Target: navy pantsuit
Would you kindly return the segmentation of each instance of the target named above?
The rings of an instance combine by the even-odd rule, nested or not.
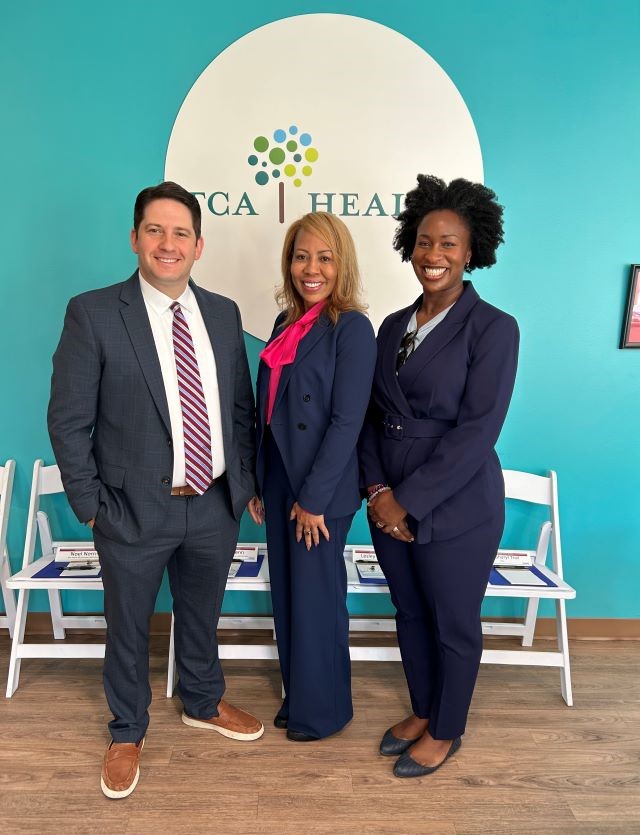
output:
[[[271,436],[265,440],[267,465],[264,492],[272,604],[283,684],[286,696],[280,713],[288,718],[288,728],[321,738],[333,734],[353,718],[348,636],[349,618],[346,602],[347,587],[346,570],[343,553],[353,515],[325,520],[330,536],[329,542],[321,536],[319,545],[308,551],[303,540],[298,543],[295,536],[296,522],[289,520],[287,510],[295,501],[280,454]]]
[[[286,696],[281,712],[288,720],[289,729],[320,738],[339,731],[352,717],[345,564],[342,556],[352,518],[360,503],[356,446],[370,394],[375,358],[375,341],[371,323],[360,313],[352,311],[342,314],[335,327],[323,314],[300,342],[294,362],[283,368],[269,428],[264,425],[270,369],[261,362],[258,377],[258,444],[257,475],[265,510],[273,608],[279,656]],[[295,539],[295,522],[288,519],[295,500],[310,513],[323,516],[331,538],[328,542],[320,535],[320,545],[309,550]],[[281,332],[282,315],[277,321],[272,337]]]
[[[378,335],[378,356],[371,401],[359,447],[362,487],[383,482],[392,488],[396,499],[408,512],[408,524],[416,539],[412,544],[402,543],[372,527],[372,538],[395,604],[399,645],[415,714],[430,721],[429,728],[434,738],[451,739],[463,733],[481,655],[480,607],[504,522],[504,486],[500,464],[494,448],[503,424],[515,381],[518,347],[518,328],[514,318],[481,300],[470,282],[465,282],[463,293],[442,322],[425,339],[396,374],[396,357],[411,314],[423,300],[386,318]]]

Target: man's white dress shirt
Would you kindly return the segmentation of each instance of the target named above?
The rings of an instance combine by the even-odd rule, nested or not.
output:
[[[173,313],[171,306],[174,300],[152,286],[139,272],[140,286],[147,311],[160,364],[170,416],[174,461],[172,487],[185,486],[185,466],[183,423],[172,335]],[[189,285],[176,301],[180,304],[190,331],[196,355],[208,413],[211,435],[213,478],[221,476],[225,469],[219,393],[215,357],[202,315],[193,292]]]

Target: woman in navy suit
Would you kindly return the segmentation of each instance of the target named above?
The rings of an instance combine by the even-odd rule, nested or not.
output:
[[[383,755],[399,757],[393,771],[399,778],[433,773],[460,747],[482,652],[481,604],[504,524],[504,486],[500,464],[494,449],[506,415],[515,380],[519,335],[515,319],[480,299],[471,282],[462,280],[464,273],[495,264],[495,252],[502,240],[502,210],[491,189],[459,178],[448,185],[436,177],[419,175],[417,187],[408,193],[393,245],[404,261],[410,260],[423,292],[414,304],[385,318],[378,335],[378,355],[371,402],[360,445],[362,484],[366,486],[372,539],[395,606],[398,639],[413,712],[387,730],[379,748]]]
[[[257,387],[258,481],[265,512],[273,611],[281,671],[286,697],[273,723],[286,729],[289,740],[309,742],[341,730],[352,718],[346,571],[343,553],[352,519],[361,502],[356,447],[370,395],[376,352],[374,332],[359,300],[360,282],[354,245],[346,226],[333,214],[309,213],[291,225],[285,237],[282,256],[283,285],[276,297],[284,309],[276,320],[272,336],[261,356]],[[259,519],[261,507],[257,498],[250,502],[253,519]]]

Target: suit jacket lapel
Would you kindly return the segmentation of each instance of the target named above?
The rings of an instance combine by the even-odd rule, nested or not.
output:
[[[151,395],[168,432],[172,432],[167,401],[160,364],[146,308],[139,283],[137,270],[124,284],[119,297],[123,303],[121,314]]]
[[[431,360],[457,335],[464,325],[471,309],[477,303],[479,296],[470,282],[465,282],[465,288],[463,293],[444,319],[424,340],[416,351],[412,353],[400,371],[399,374],[405,387],[409,386]]]
[[[274,415],[283,397],[294,369],[314,347],[317,343],[327,332],[331,325],[330,321],[322,313],[316,322],[298,345],[296,356],[293,363],[283,366],[274,405],[273,411]]]
[[[396,369],[397,354],[400,348],[400,344],[406,332],[407,326],[412,314],[420,300],[419,298],[416,303],[407,308],[403,315],[395,321],[389,330],[386,341],[382,349],[382,375],[390,402],[403,414],[412,415],[412,410],[406,399],[403,391],[399,384]]]
[[[190,286],[196,298],[207,331],[214,355],[221,411],[223,435],[226,442],[231,438],[232,430],[230,423],[233,414],[232,401],[232,395],[234,387],[231,377],[230,358],[230,341],[228,337],[229,323],[207,296],[203,294],[196,284],[190,279]]]

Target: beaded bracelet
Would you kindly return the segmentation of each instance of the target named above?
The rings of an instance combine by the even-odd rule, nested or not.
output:
[[[376,486],[376,490],[368,495],[367,505],[370,505],[373,499],[380,494],[391,490],[390,486],[386,485]]]

